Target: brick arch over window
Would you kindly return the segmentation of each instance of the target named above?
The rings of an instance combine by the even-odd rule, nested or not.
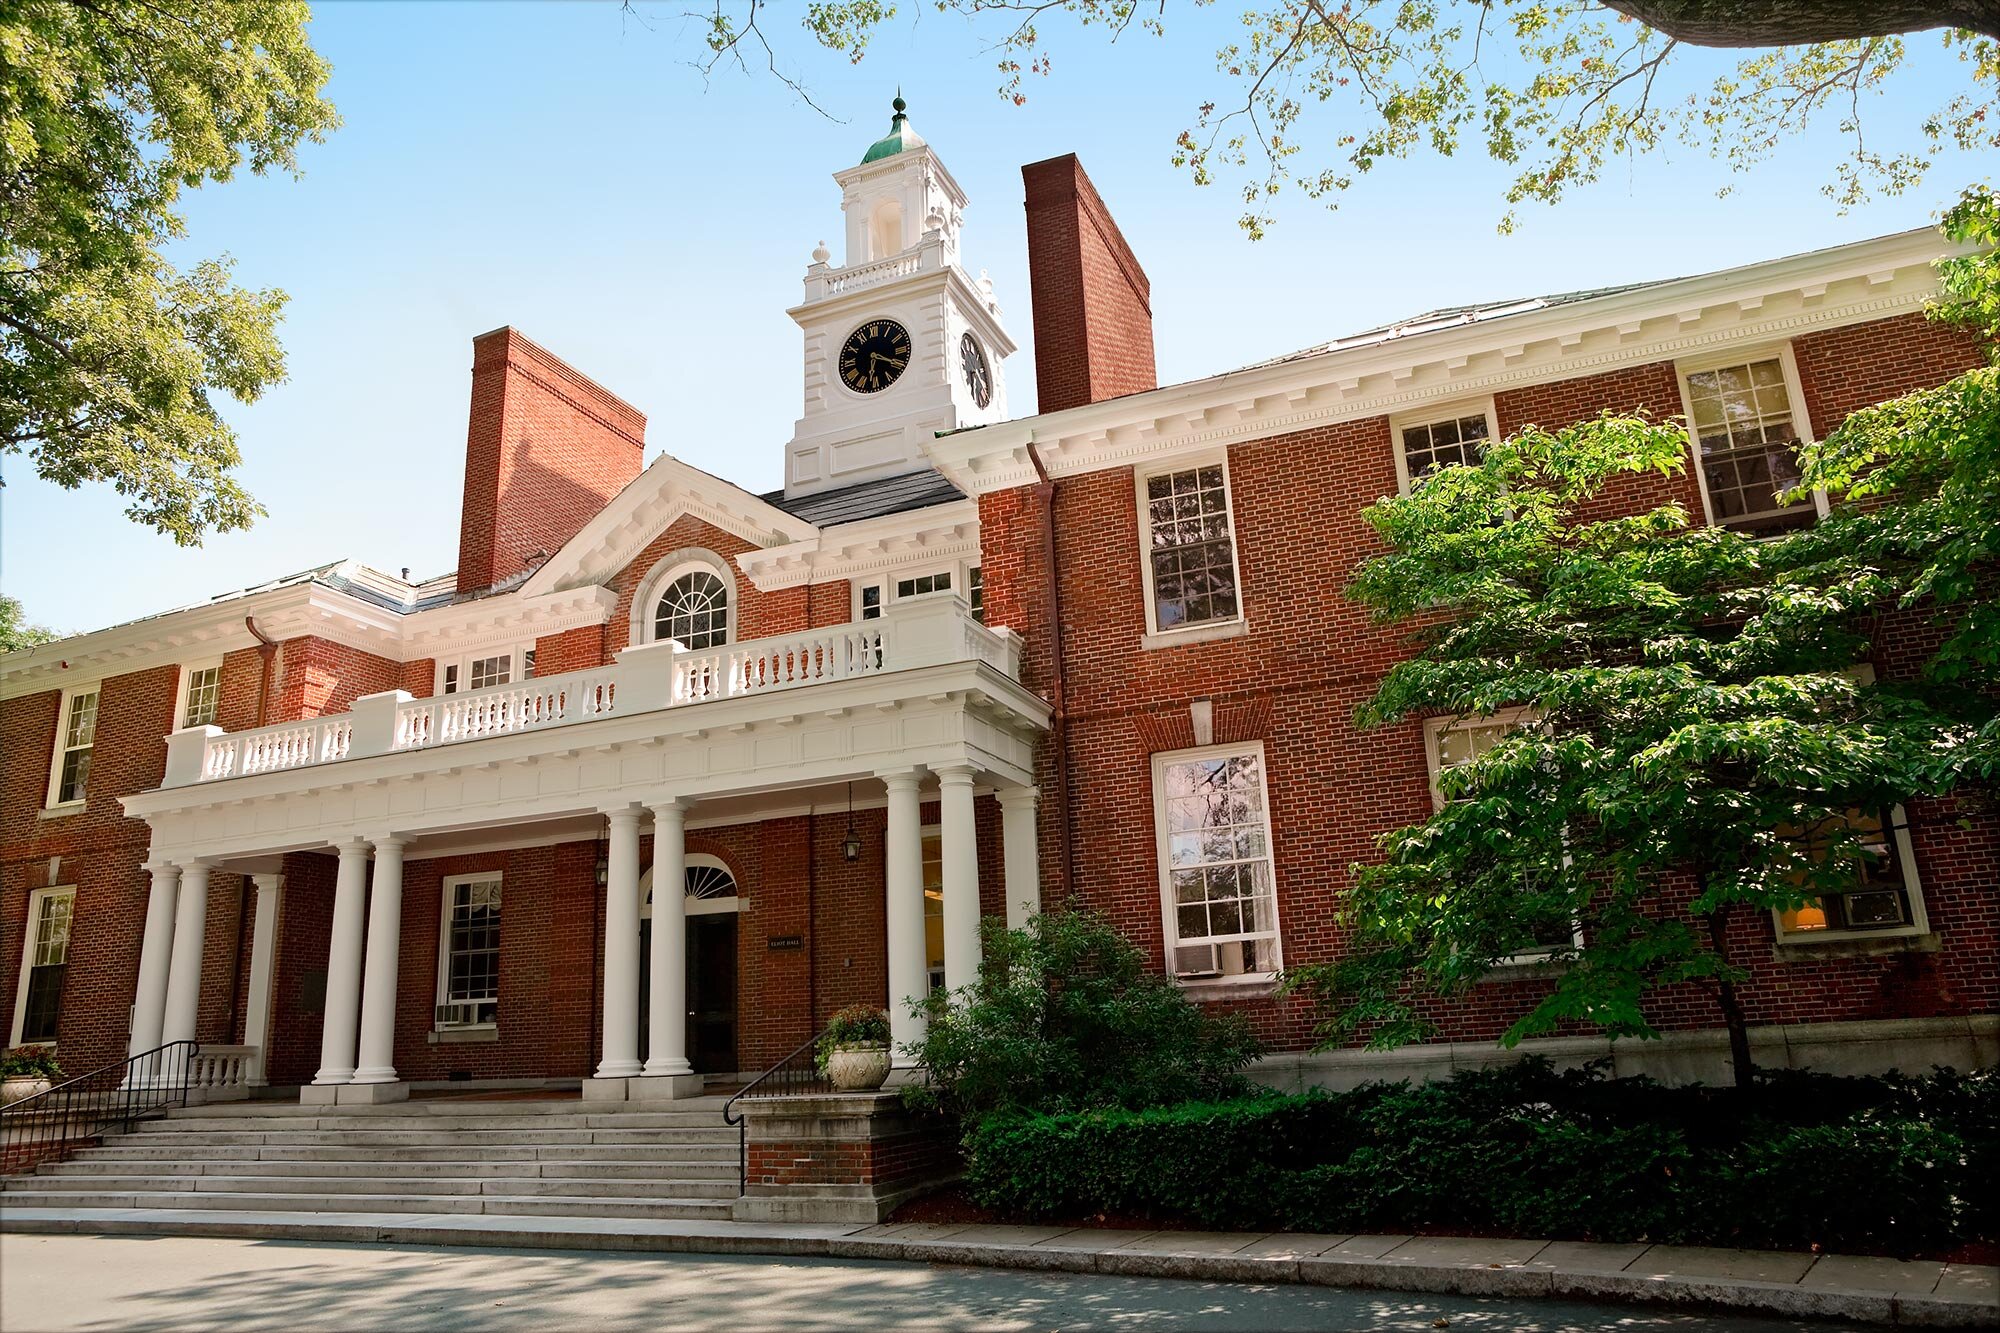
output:
[[[686,547],[669,552],[654,563],[639,583],[629,609],[628,643],[634,646],[655,641],[661,637],[655,630],[664,595],[690,576],[709,576],[719,585],[724,621],[722,643],[734,642],[738,638],[739,596],[733,569],[723,557],[706,548]]]

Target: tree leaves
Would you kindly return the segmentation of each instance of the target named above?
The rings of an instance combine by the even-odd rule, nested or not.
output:
[[[160,251],[186,228],[174,207],[182,190],[229,179],[237,169],[297,171],[297,144],[320,139],[338,120],[320,94],[329,70],[306,39],[307,7],[296,0],[23,0],[0,15],[0,249],[0,451],[30,453],[40,477],[67,488],[107,482],[130,500],[127,515],[189,546],[211,533],[246,527],[261,510],[230,475],[241,460],[234,435],[210,402],[216,391],[250,403],[285,374],[275,331],[285,295],[235,287],[227,256],[178,270]]]

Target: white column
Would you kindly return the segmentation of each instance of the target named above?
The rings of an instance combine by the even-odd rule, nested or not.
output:
[[[197,1027],[201,989],[209,867],[205,861],[195,860],[182,863],[162,1028],[161,1043],[194,1040]]]
[[[972,768],[960,765],[937,769],[940,785],[943,921],[946,987],[951,991],[976,982],[980,957],[978,868]]]
[[[1039,853],[1036,814],[1037,793],[1034,787],[1017,787],[1000,790],[997,797],[1002,813],[1002,835],[1007,926],[1011,929],[1022,929],[1040,910]]]
[[[272,981],[276,947],[277,917],[283,878],[278,874],[257,874],[252,877],[256,898],[250,970],[245,1015],[245,1044],[256,1047],[258,1052],[248,1081],[251,1086],[266,1086],[267,1078]]]
[[[148,865],[151,881],[134,1004],[128,1055],[137,1055],[161,1046],[174,931],[179,869],[166,861],[154,861]]]
[[[404,839],[391,836],[374,839],[374,867],[368,911],[366,967],[361,1012],[359,1060],[351,1082],[361,1084],[396,1082],[394,1047],[401,918]]]
[[[640,892],[639,888],[639,809],[628,807],[608,812],[609,827],[602,1030],[602,1058],[595,1076],[602,1078],[622,1078],[641,1074],[638,1047]],[[656,902],[659,897],[656,871]]]
[[[367,844],[356,839],[340,845],[324,1001],[321,1063],[314,1080],[316,1086],[350,1083],[355,1067],[369,853]]]
[[[886,879],[886,941],[893,1062],[896,1067],[912,1067],[917,1061],[906,1050],[922,1042],[927,1026],[922,1016],[911,1012],[911,1004],[928,994],[922,875],[922,837],[917,772],[913,770],[882,775],[887,790]]]
[[[654,833],[651,990],[649,998],[649,1051],[644,1073],[650,1076],[683,1076],[693,1074],[687,1055],[686,899],[685,836],[686,803],[676,800],[654,805]]]

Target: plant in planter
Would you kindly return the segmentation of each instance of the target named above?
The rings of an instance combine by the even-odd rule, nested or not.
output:
[[[815,1052],[819,1071],[841,1091],[865,1091],[879,1088],[887,1077],[890,1067],[890,1019],[885,1009],[867,1005],[851,1005],[833,1014]]]
[[[22,1046],[0,1055],[0,1105],[7,1105],[46,1091],[63,1076],[53,1054],[44,1046]]]

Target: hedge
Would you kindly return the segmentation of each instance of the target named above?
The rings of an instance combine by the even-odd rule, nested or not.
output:
[[[1232,1229],[1282,1228],[1328,1232],[1468,1231],[1559,1238],[1932,1253],[1996,1235],[1989,1191],[2000,1156],[2000,1075],[1939,1072],[1929,1079],[1848,1079],[1790,1075],[1768,1080],[1757,1092],[1668,1088],[1643,1079],[1607,1080],[1598,1069],[1563,1073],[1530,1061],[1423,1085],[1377,1084],[1338,1095],[1262,1096],[1162,1108],[983,1119],[967,1133],[968,1187],[976,1201],[1007,1216],[1045,1218],[1114,1214]]]

